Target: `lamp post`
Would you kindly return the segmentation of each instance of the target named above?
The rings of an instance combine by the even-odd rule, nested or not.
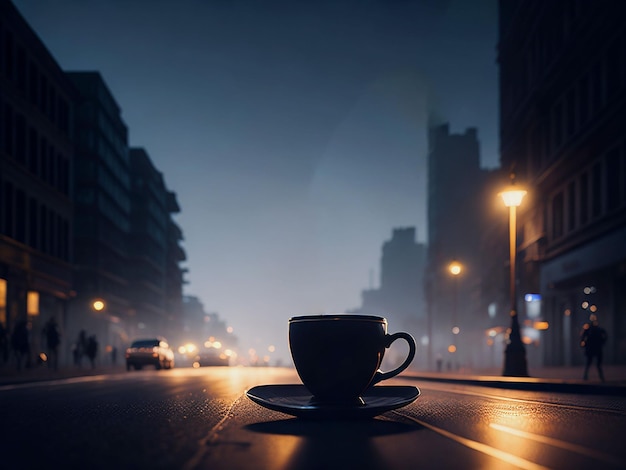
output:
[[[453,261],[448,267],[449,271],[453,276],[454,281],[453,304],[453,334],[458,334],[459,330],[457,310],[458,298],[458,283],[457,279],[462,270],[462,265],[456,261]]]
[[[517,312],[516,303],[516,272],[515,268],[516,262],[516,208],[521,205],[522,200],[528,192],[515,186],[512,181],[511,186],[499,194],[503,199],[505,206],[509,207],[509,238],[510,270],[510,312],[511,320],[510,331],[504,355],[504,366],[503,375],[507,376],[528,377],[525,347],[521,339],[520,328]]]
[[[462,265],[455,260],[454,260],[449,264],[448,269],[450,273],[453,277],[453,311],[452,309],[453,316],[452,321],[453,325],[451,330],[453,335],[452,339],[452,343],[449,350],[454,350],[454,353],[458,352],[458,342],[456,338],[460,331],[458,320],[458,277],[462,270]]]

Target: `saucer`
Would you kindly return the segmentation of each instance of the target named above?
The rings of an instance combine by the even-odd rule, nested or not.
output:
[[[327,419],[331,418],[340,419],[370,418],[388,411],[408,405],[417,399],[420,394],[419,388],[412,386],[376,386],[369,388],[362,396],[364,405],[325,404],[314,401],[311,393],[301,384],[288,385],[265,385],[255,386],[246,392],[247,397],[256,403],[266,408],[303,418],[320,419]]]

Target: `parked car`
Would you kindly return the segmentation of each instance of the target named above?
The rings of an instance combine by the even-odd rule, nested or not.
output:
[[[146,365],[153,365],[157,370],[162,369],[171,369],[174,365],[174,353],[168,344],[165,338],[161,337],[152,338],[139,339],[132,342],[131,346],[126,351],[126,366],[128,371],[133,367],[136,371]]]

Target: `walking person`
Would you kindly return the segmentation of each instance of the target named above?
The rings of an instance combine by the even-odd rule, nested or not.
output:
[[[581,347],[585,349],[586,363],[583,376],[583,380],[588,380],[588,373],[590,367],[595,357],[598,373],[601,381],[604,382],[605,380],[602,367],[603,353],[603,347],[606,342],[608,335],[605,329],[599,326],[598,320],[596,314],[591,314],[589,318],[589,322],[584,324],[581,334],[580,341]]]
[[[82,364],[82,358],[86,353],[88,341],[87,338],[87,334],[85,330],[81,329],[79,333],[74,352],[74,361],[76,365],[80,367]]]
[[[42,332],[45,338],[49,356],[49,366],[53,368],[56,372],[58,368],[58,349],[61,337],[59,330],[58,324],[55,317],[51,317],[45,325]]]
[[[95,368],[95,360],[97,355],[98,349],[98,343],[95,335],[91,335],[87,340],[86,353],[87,357],[88,357],[91,364],[92,369]]]

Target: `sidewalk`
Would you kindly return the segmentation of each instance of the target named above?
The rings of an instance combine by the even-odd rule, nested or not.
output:
[[[405,376],[410,379],[474,385],[521,390],[527,390],[568,393],[603,394],[621,396],[626,397],[626,365],[603,365],[605,382],[600,381],[596,367],[590,368],[589,373],[589,380],[582,380],[584,367],[546,367],[529,369],[529,377],[503,377],[501,368],[477,369],[462,369],[451,372],[431,372],[411,371],[403,373],[400,377]]]

